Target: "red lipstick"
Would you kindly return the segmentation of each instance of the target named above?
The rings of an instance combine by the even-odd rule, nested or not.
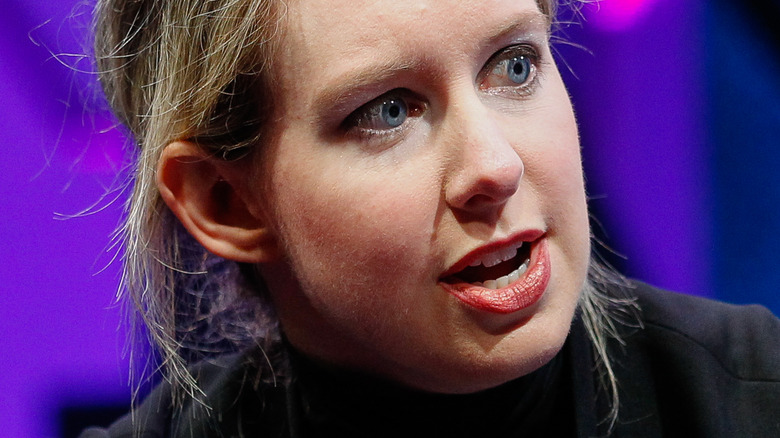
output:
[[[446,290],[465,304],[478,310],[499,314],[510,314],[532,306],[542,297],[549,283],[551,272],[550,256],[546,239],[542,238],[531,242],[526,241],[523,245],[531,245],[528,269],[516,280],[504,287],[493,289],[484,286],[463,281],[456,281],[452,283],[440,281],[440,283]],[[467,266],[478,255],[470,254],[454,266],[449,272],[459,272],[455,269]],[[483,248],[474,253],[483,254],[487,251]],[[487,248],[495,248],[495,245],[491,245]]]

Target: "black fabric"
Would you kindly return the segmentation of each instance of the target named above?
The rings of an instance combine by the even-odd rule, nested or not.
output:
[[[599,383],[591,345],[579,320],[575,321],[565,348],[552,362],[535,373],[492,390],[465,396],[450,396],[415,393],[375,379],[324,369],[304,359],[292,362],[301,377],[288,387],[258,384],[251,353],[197,366],[194,371],[214,410],[209,414],[199,403],[187,402],[181,413],[172,414],[169,390],[164,384],[152,393],[135,413],[135,418],[126,416],[107,429],[89,429],[81,437],[131,437],[134,425],[144,437],[287,437],[468,436],[575,436],[582,438],[607,435],[609,403]],[[642,309],[642,327],[620,326],[624,343],[612,342],[610,352],[619,384],[620,416],[610,435],[616,437],[780,437],[780,321],[760,306],[735,306],[658,290],[639,283],[630,292]]]
[[[302,437],[426,437],[441,436],[450,437],[501,436],[544,437],[574,437],[573,395],[564,368],[565,350],[545,366],[532,374],[492,389],[473,394],[459,395],[435,394],[407,389],[392,382],[327,368],[295,355],[294,367],[297,371],[295,402],[301,415],[298,423]]]
[[[641,284],[635,291],[642,310],[644,328],[630,334],[624,347],[614,345],[610,355],[616,365],[617,378],[620,383],[621,415],[615,437],[658,437],[663,436],[708,437],[780,437],[780,321],[765,308],[758,306],[737,306],[656,290]]]

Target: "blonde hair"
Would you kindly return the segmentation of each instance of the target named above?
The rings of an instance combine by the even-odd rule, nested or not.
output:
[[[128,127],[137,147],[133,192],[122,231],[124,242],[124,269],[120,291],[135,310],[134,329],[144,329],[161,357],[160,366],[174,387],[198,399],[197,386],[186,368],[187,362],[208,354],[241,349],[254,342],[270,348],[277,339],[275,319],[257,291],[263,285],[250,285],[240,266],[210,254],[188,234],[162,200],[155,184],[155,173],[162,150],[174,140],[187,139],[193,141],[212,154],[225,159],[238,159],[260,143],[273,101],[269,60],[273,58],[279,12],[276,2],[265,0],[160,1],[100,0],[96,8],[95,50],[101,83],[111,107],[122,123]]]
[[[174,140],[191,139],[216,157],[231,161],[249,155],[262,141],[273,105],[273,73],[270,63],[276,52],[284,6],[280,0],[99,0],[96,10],[95,49],[101,83],[113,111],[128,129],[138,147],[132,196],[122,231],[125,249],[121,294],[135,309],[134,325],[150,338],[160,356],[160,367],[178,395],[201,400],[199,388],[187,369],[187,364],[200,358],[258,345],[266,355],[269,380],[283,374],[278,321],[265,299],[264,284],[246,267],[210,254],[188,234],[162,200],[155,184],[155,173],[162,150]],[[611,277],[594,264],[579,305],[614,407],[608,421],[615,422],[618,404],[616,382],[607,354],[607,340],[615,335],[610,309],[622,303],[600,292]],[[541,10],[550,17],[556,17],[556,0],[536,0]]]

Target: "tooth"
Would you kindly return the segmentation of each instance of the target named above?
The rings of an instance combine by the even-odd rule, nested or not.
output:
[[[500,257],[501,256],[496,256],[495,254],[491,254],[490,257],[492,258],[489,258],[483,259],[483,265],[486,267],[491,267],[500,264],[502,261]]]
[[[509,285],[509,280],[508,276],[503,276],[496,280],[498,290],[499,289],[503,288]]]
[[[483,283],[483,287],[487,288],[488,289],[493,289],[493,290],[497,289],[497,284],[496,280],[488,280]]]
[[[515,248],[506,248],[502,253],[502,257],[503,261],[511,260],[513,258],[517,255],[517,249]]]
[[[469,266],[474,267],[478,266],[482,264],[482,261],[478,259],[472,262],[471,262]]]
[[[483,285],[483,283],[478,281],[473,283],[476,287],[477,286],[482,287]]]
[[[524,274],[527,270],[529,266],[530,262],[530,260],[526,260],[517,270],[518,274],[520,275]]]
[[[520,276],[519,269],[514,271],[508,275],[509,282],[510,284],[513,283],[518,280]]]

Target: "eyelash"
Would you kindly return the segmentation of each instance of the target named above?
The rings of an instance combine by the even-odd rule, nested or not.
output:
[[[348,116],[340,125],[345,132],[353,132],[362,137],[373,137],[379,135],[388,135],[404,129],[408,123],[405,119],[421,116],[427,108],[425,101],[410,90],[399,88],[388,92],[363,105]],[[373,121],[372,117],[381,115],[384,110],[392,117],[405,117],[398,125],[380,128],[370,126]],[[401,111],[396,114],[392,111]]]
[[[539,85],[541,73],[541,56],[536,48],[529,44],[516,44],[499,50],[486,62],[477,78],[480,90],[491,95],[506,95],[511,98],[520,99],[533,95]],[[366,139],[397,134],[406,128],[409,123],[408,119],[422,116],[428,107],[426,101],[408,89],[396,88],[382,95],[361,106],[346,117],[340,126],[343,132]],[[518,61],[528,68],[527,77],[520,84],[509,77],[519,72],[509,69],[509,63]],[[382,127],[374,126],[387,121],[377,119],[383,115],[403,119],[396,124],[391,120]],[[494,73],[498,75],[498,82],[504,80],[505,84],[491,84],[490,80],[495,78]]]
[[[513,97],[525,97],[533,95],[539,86],[542,65],[540,52],[530,44],[518,44],[506,48],[500,51],[491,57],[485,65],[479,77],[480,89],[485,92],[492,94],[501,94],[508,93]],[[512,74],[517,72],[510,72],[508,66],[504,72],[505,75],[503,79],[507,81],[507,85],[496,85],[488,84],[488,80],[492,78],[491,73],[500,73],[501,63],[512,63],[514,61],[521,61],[528,67],[527,78],[521,83],[517,83],[508,77]]]

